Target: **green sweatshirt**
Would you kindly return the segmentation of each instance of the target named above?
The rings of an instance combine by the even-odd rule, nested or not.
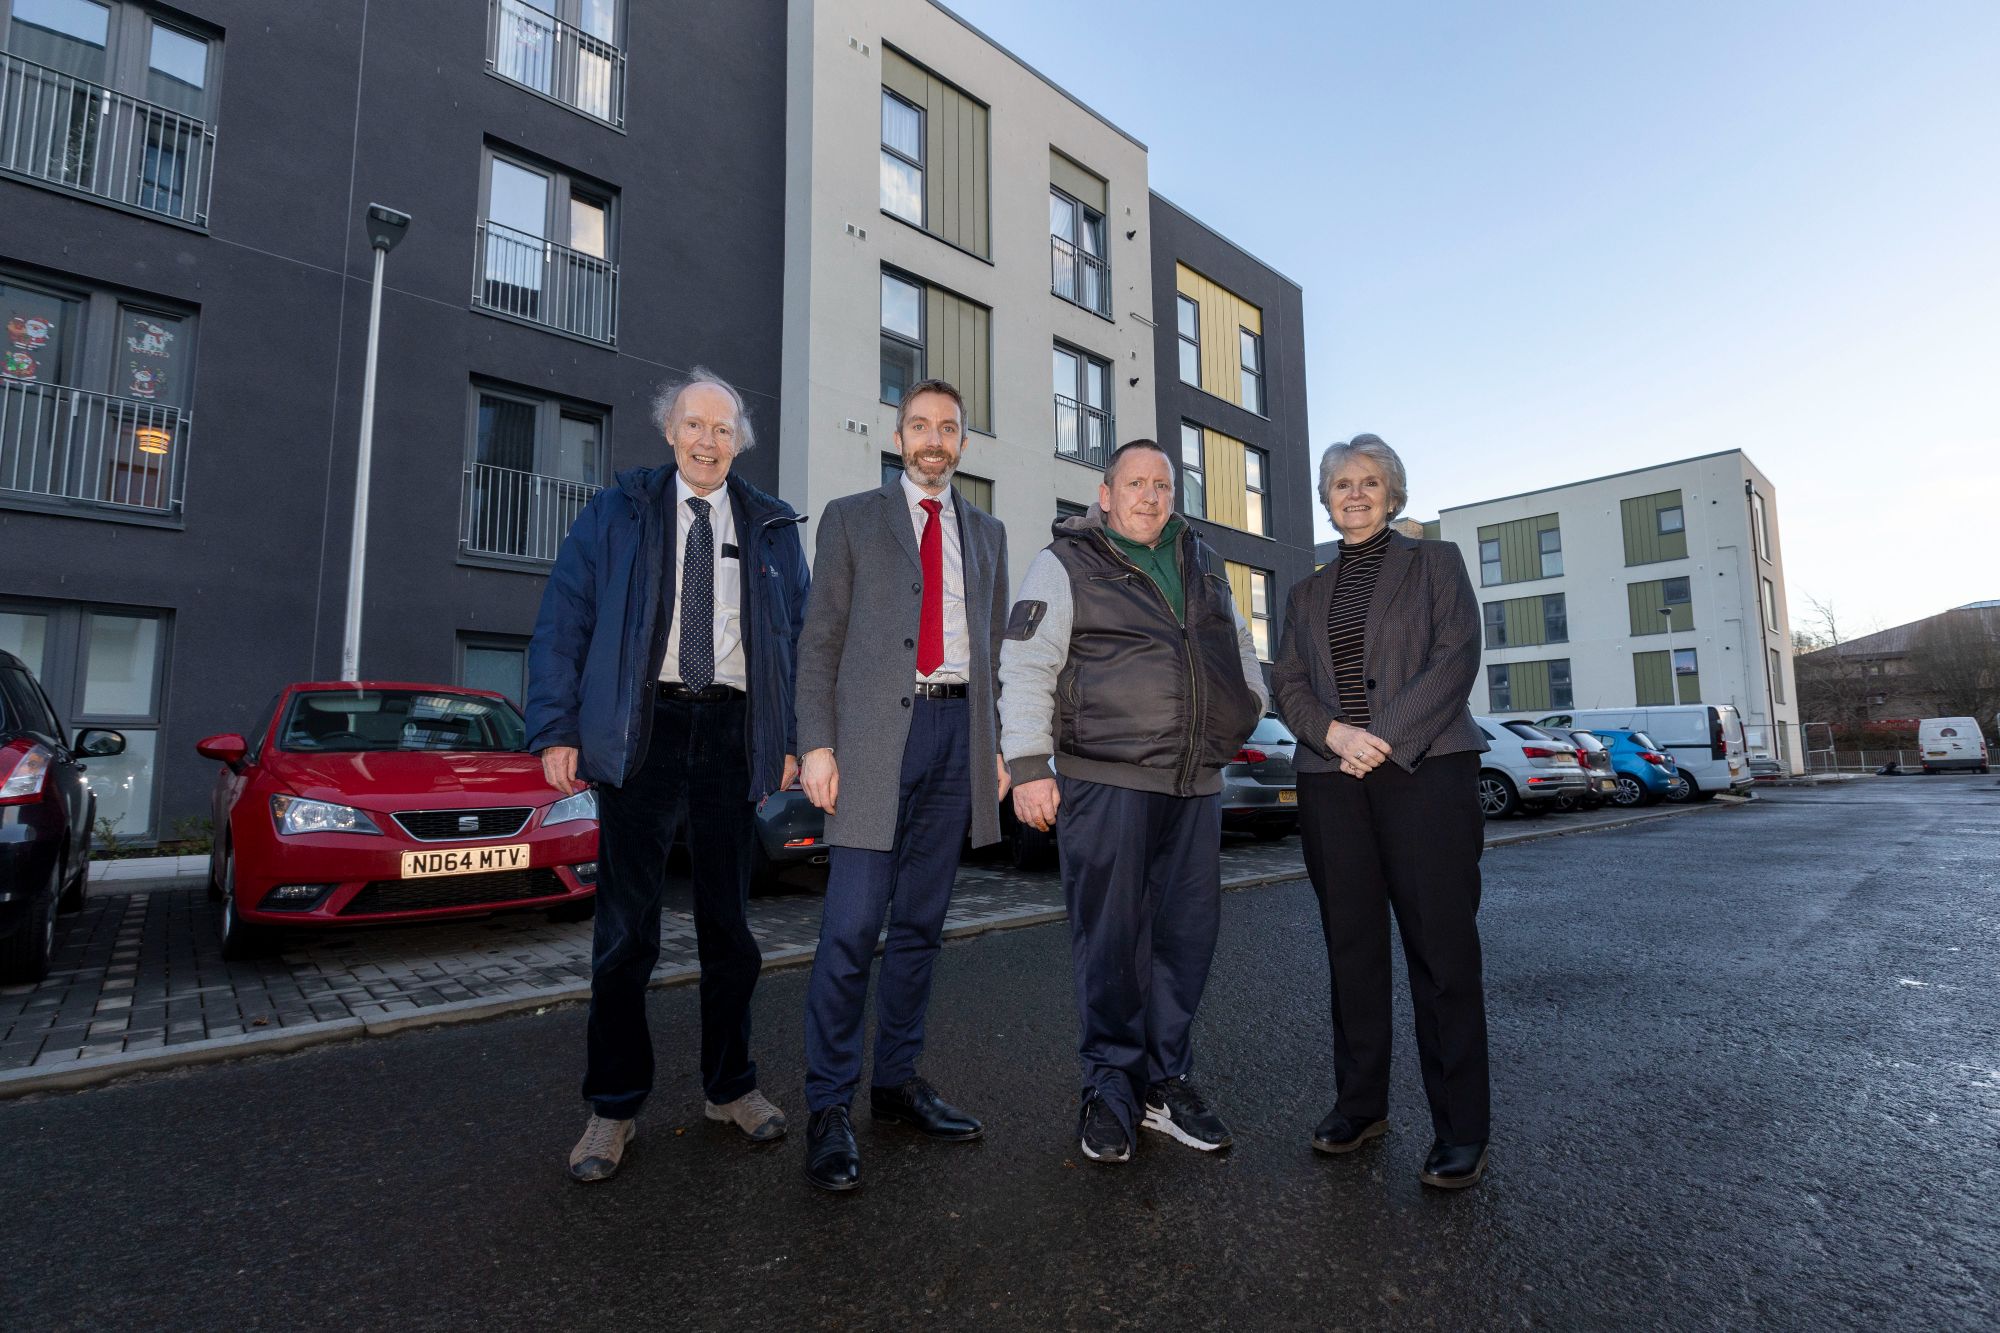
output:
[[[1178,535],[1185,522],[1178,514],[1169,518],[1155,545],[1149,547],[1125,538],[1106,524],[1105,531],[1121,554],[1149,576],[1165,595],[1177,619],[1185,620],[1184,589],[1178,559]]]

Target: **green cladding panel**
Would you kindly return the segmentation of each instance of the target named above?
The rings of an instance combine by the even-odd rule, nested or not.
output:
[[[1543,598],[1537,596],[1512,599],[1503,603],[1508,646],[1539,645],[1546,641]]]
[[[937,287],[927,287],[926,292],[926,374],[947,380],[957,387],[964,396],[968,428],[991,433],[991,312],[985,307]]]
[[[1441,520],[1433,519],[1422,524],[1422,537],[1427,540],[1439,540],[1441,536]]]
[[[1560,527],[1556,513],[1481,527],[1476,537],[1483,542],[1499,539],[1503,583],[1527,581],[1541,578],[1540,532]]]
[[[1632,658],[1635,681],[1635,701],[1638,706],[1670,705],[1674,703],[1673,683],[1669,653],[1665,651],[1635,653]]]
[[[981,257],[990,257],[990,144],[988,107],[886,46],[882,53],[882,84],[924,110],[924,182],[926,230]]]
[[[1626,566],[1631,566],[1682,558],[1687,556],[1684,507],[1681,490],[1674,490],[1621,501]],[[1660,532],[1659,517],[1661,510],[1683,508],[1683,524],[1681,530],[1668,533]]]
[[[1694,628],[1691,603],[1680,603],[1669,608],[1664,599],[1664,579],[1628,584],[1630,633],[1635,636],[1660,634],[1668,632],[1667,618],[1658,613],[1663,609],[1671,609],[1672,614],[1670,627],[1672,631],[1686,631]]]
[[[1549,662],[1544,661],[1530,661],[1509,664],[1509,677],[1513,711],[1541,711],[1551,707]]]

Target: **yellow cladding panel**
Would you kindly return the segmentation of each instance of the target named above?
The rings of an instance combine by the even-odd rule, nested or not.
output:
[[[1242,403],[1240,328],[1262,335],[1261,309],[1183,264],[1176,263],[1177,291],[1198,302],[1202,389],[1233,403]]]
[[[1251,587],[1252,571],[1250,567],[1236,562],[1225,562],[1225,570],[1238,613],[1247,620],[1251,605],[1252,592]]]
[[[1214,430],[1204,429],[1204,470],[1206,474],[1206,517],[1211,521],[1243,531],[1248,531],[1248,519],[1244,443]]]

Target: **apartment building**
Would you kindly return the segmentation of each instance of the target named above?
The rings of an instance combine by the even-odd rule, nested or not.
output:
[[[1716,702],[1736,706],[1752,744],[1795,769],[1798,713],[1775,490],[1742,450],[1731,450],[1571,484],[1442,510],[1433,533],[1459,545],[1482,605],[1482,676],[1471,700],[1476,711],[1531,719],[1552,710]]]

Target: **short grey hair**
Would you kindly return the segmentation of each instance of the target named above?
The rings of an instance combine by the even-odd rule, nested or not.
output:
[[[1319,466],[1319,493],[1323,506],[1332,514],[1331,488],[1337,474],[1350,461],[1358,457],[1374,463],[1380,470],[1388,488],[1389,512],[1386,519],[1393,522],[1402,512],[1408,501],[1407,477],[1404,465],[1398,454],[1377,435],[1360,434],[1347,441],[1334,443],[1325,450]]]
[[[678,418],[681,399],[686,392],[697,387],[709,386],[719,389],[728,396],[734,406],[736,439],[734,452],[739,455],[751,449],[755,442],[755,436],[743,396],[735,387],[703,366],[696,365],[686,376],[669,380],[659,387],[652,400],[651,413],[656,430],[671,441],[670,426]]]

